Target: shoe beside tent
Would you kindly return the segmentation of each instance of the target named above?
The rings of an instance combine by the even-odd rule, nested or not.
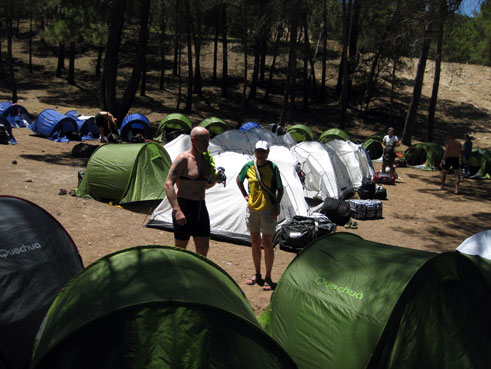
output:
[[[326,143],[332,140],[337,139],[347,141],[349,141],[349,136],[342,130],[336,128],[332,128],[325,131],[321,134],[318,141],[324,143]]]
[[[0,115],[6,118],[10,123],[11,127],[16,128],[29,126],[32,122],[29,114],[26,108],[21,105],[17,104],[18,103],[13,104],[9,102],[0,102]]]
[[[0,196],[0,284],[1,288],[0,299],[0,367],[8,369],[24,369],[28,367],[32,353],[35,336],[50,305],[66,283],[83,268],[82,260],[72,239],[58,221],[42,208],[32,202],[16,197]]]
[[[189,134],[193,126],[191,121],[185,115],[178,113],[173,113],[164,117],[161,121],[158,128],[155,140],[162,142],[169,142],[176,138],[182,134]]]
[[[294,153],[305,177],[304,186],[304,195],[309,198],[316,199],[323,201],[326,197],[339,199],[343,199],[353,192],[353,185],[349,176],[347,169],[333,150],[329,149],[326,145],[315,141],[304,141],[290,148]]]
[[[297,124],[288,128],[287,131],[292,137],[296,142],[311,141],[315,140],[314,139],[314,134],[312,130],[308,127],[302,124]]]
[[[78,125],[74,118],[60,113],[52,109],[44,109],[39,115],[33,124],[29,125],[29,128],[35,133],[51,140],[58,142],[65,142],[69,141],[71,137],[77,137],[78,133]]]
[[[63,367],[78,368],[126,368],[130,369],[151,368],[252,368],[256,369],[297,368],[286,352],[262,330],[244,294],[232,278],[218,266],[208,259],[187,250],[161,246],[141,246],[120,251],[107,256],[90,265],[69,282],[50,307],[34,354],[31,369]]]
[[[228,124],[219,118],[215,117],[211,117],[204,119],[199,125],[207,129],[210,133],[210,137],[212,138],[219,134],[220,134],[228,130],[229,128]]]
[[[414,144],[407,148],[404,154],[404,158],[408,166],[424,170],[438,170],[440,164],[444,153],[444,149],[439,145],[435,143],[429,142],[421,143]]]
[[[288,266],[279,281],[269,306],[259,319],[263,326],[290,355],[300,368],[399,368],[487,368],[491,362],[491,317],[489,313],[491,293],[479,271],[471,261],[458,252],[438,254],[367,241],[355,235],[346,233],[334,233],[317,239],[304,248]]]
[[[76,196],[93,198],[100,201],[111,201],[121,204],[143,201],[162,200],[165,196],[164,185],[171,162],[168,154],[162,146],[152,142],[140,144],[108,144],[101,146],[93,153],[88,162],[84,176],[76,191]]]
[[[76,121],[78,128],[79,135],[80,135],[82,140],[92,140],[99,139],[100,135],[100,131],[96,124],[94,116],[86,116],[79,113],[75,110],[71,110],[67,112],[66,111],[65,115],[71,117]]]
[[[127,142],[131,142],[136,135],[141,134],[145,140],[152,140],[152,132],[151,125],[148,119],[142,114],[135,113],[129,115],[125,117],[121,125],[120,129],[120,133],[122,140]]]

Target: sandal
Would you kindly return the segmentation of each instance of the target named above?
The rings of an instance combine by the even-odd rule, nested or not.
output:
[[[246,283],[249,285],[253,285],[257,283],[260,284],[262,282],[261,273],[256,273],[250,277],[247,281]]]
[[[272,282],[273,281],[269,278],[265,278],[264,283],[263,290],[266,291],[273,291],[275,289],[276,285],[276,283]]]

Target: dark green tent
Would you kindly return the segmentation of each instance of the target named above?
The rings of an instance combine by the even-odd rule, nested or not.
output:
[[[308,127],[302,124],[297,124],[288,128],[287,131],[292,137],[296,142],[310,141],[314,140],[314,134],[312,130]]]
[[[211,117],[204,119],[199,125],[208,129],[212,138],[217,135],[222,133],[228,130],[230,128],[229,127],[226,122],[225,122],[219,118],[215,117]]]
[[[468,163],[470,170],[470,176],[476,178],[484,178],[488,179],[491,178],[491,150],[485,149],[476,148],[472,150],[472,153]]]
[[[101,146],[93,153],[88,162],[84,176],[76,191],[76,196],[93,198],[102,201],[111,201],[121,204],[134,202],[160,200],[166,196],[163,187],[171,164],[171,160],[166,150],[160,145],[154,142],[139,144],[108,144]]]
[[[444,149],[439,145],[435,143],[429,142],[421,143],[414,144],[407,148],[404,154],[404,158],[408,166],[410,166],[425,170],[438,170],[440,164],[444,153]]]
[[[319,238],[304,248],[289,265],[279,281],[269,306],[261,316],[260,321],[273,338],[286,349],[300,368],[350,368],[488,368],[491,362],[491,315],[488,310],[491,305],[491,292],[479,270],[468,258],[457,252],[438,254],[367,241],[353,234],[336,233]]]
[[[182,114],[178,113],[173,113],[164,117],[161,121],[158,128],[156,136],[154,140],[161,142],[168,142],[179,136],[181,134],[189,134],[193,126],[189,118]]]
[[[57,297],[49,309],[34,352],[31,369],[52,368],[125,368],[129,369],[152,368],[174,369],[181,368],[297,368],[288,354],[269,336],[262,330],[246,298],[240,288],[226,272],[208,259],[184,249],[162,246],[141,246],[120,251],[107,256],[90,265],[71,280]]]
[[[382,145],[383,137],[378,135],[372,135],[363,140],[362,145],[365,149],[369,155],[371,160],[373,160],[381,158],[383,154],[383,149]]]
[[[345,141],[349,141],[349,136],[342,130],[336,128],[332,128],[323,132],[320,136],[318,141],[324,143],[326,143],[332,140],[337,139],[343,140]]]

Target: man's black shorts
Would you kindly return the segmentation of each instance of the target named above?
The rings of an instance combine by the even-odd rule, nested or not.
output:
[[[210,224],[209,215],[207,210],[205,200],[200,201],[177,198],[180,207],[185,216],[187,221],[185,225],[179,225],[176,223],[175,214],[172,215],[174,234],[174,238],[178,240],[186,241],[190,239],[190,236],[197,237],[210,237]]]
[[[451,167],[456,170],[458,170],[460,167],[459,157],[447,157],[445,161],[444,168],[445,170],[449,170]]]

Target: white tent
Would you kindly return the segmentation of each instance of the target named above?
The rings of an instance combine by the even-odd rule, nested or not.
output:
[[[314,141],[305,141],[296,145],[291,148],[301,166],[301,168],[305,175],[304,190],[304,195],[309,198],[318,199],[323,201],[326,197],[332,198],[341,199],[353,191],[353,186],[347,169],[335,152],[325,144]]]
[[[215,137],[210,143],[210,150],[213,154],[216,166],[224,167],[227,178],[227,184],[224,188],[220,183],[206,191],[206,202],[210,217],[211,233],[214,238],[243,243],[250,243],[250,238],[245,222],[246,203],[235,182],[238,174],[244,164],[253,159],[253,156],[240,152],[228,151],[227,147],[217,146],[215,139],[231,131],[227,131]],[[308,207],[304,197],[301,183],[295,171],[296,159],[288,148],[284,146],[271,146],[269,159],[279,166],[284,189],[284,194],[281,204],[281,212],[278,224],[289,220],[295,215],[308,215]],[[171,207],[166,197],[153,212],[147,226],[169,230],[172,229]],[[180,152],[190,149],[190,138],[186,135],[182,135],[164,146],[173,161]],[[229,144],[233,147],[240,147],[233,137],[239,137],[243,141],[254,141],[247,138],[247,132],[239,136],[228,136],[230,139]],[[217,141],[226,145],[225,141]]]
[[[490,230],[486,230],[469,237],[460,244],[457,249],[459,252],[470,255],[477,255],[483,258],[491,260],[491,228]]]
[[[340,140],[336,139],[324,144],[336,153],[347,169],[354,188],[356,190],[361,186],[363,178],[370,179],[373,175],[373,168],[369,163],[368,156],[366,155],[366,151],[360,148],[361,145],[357,145],[349,141]]]

